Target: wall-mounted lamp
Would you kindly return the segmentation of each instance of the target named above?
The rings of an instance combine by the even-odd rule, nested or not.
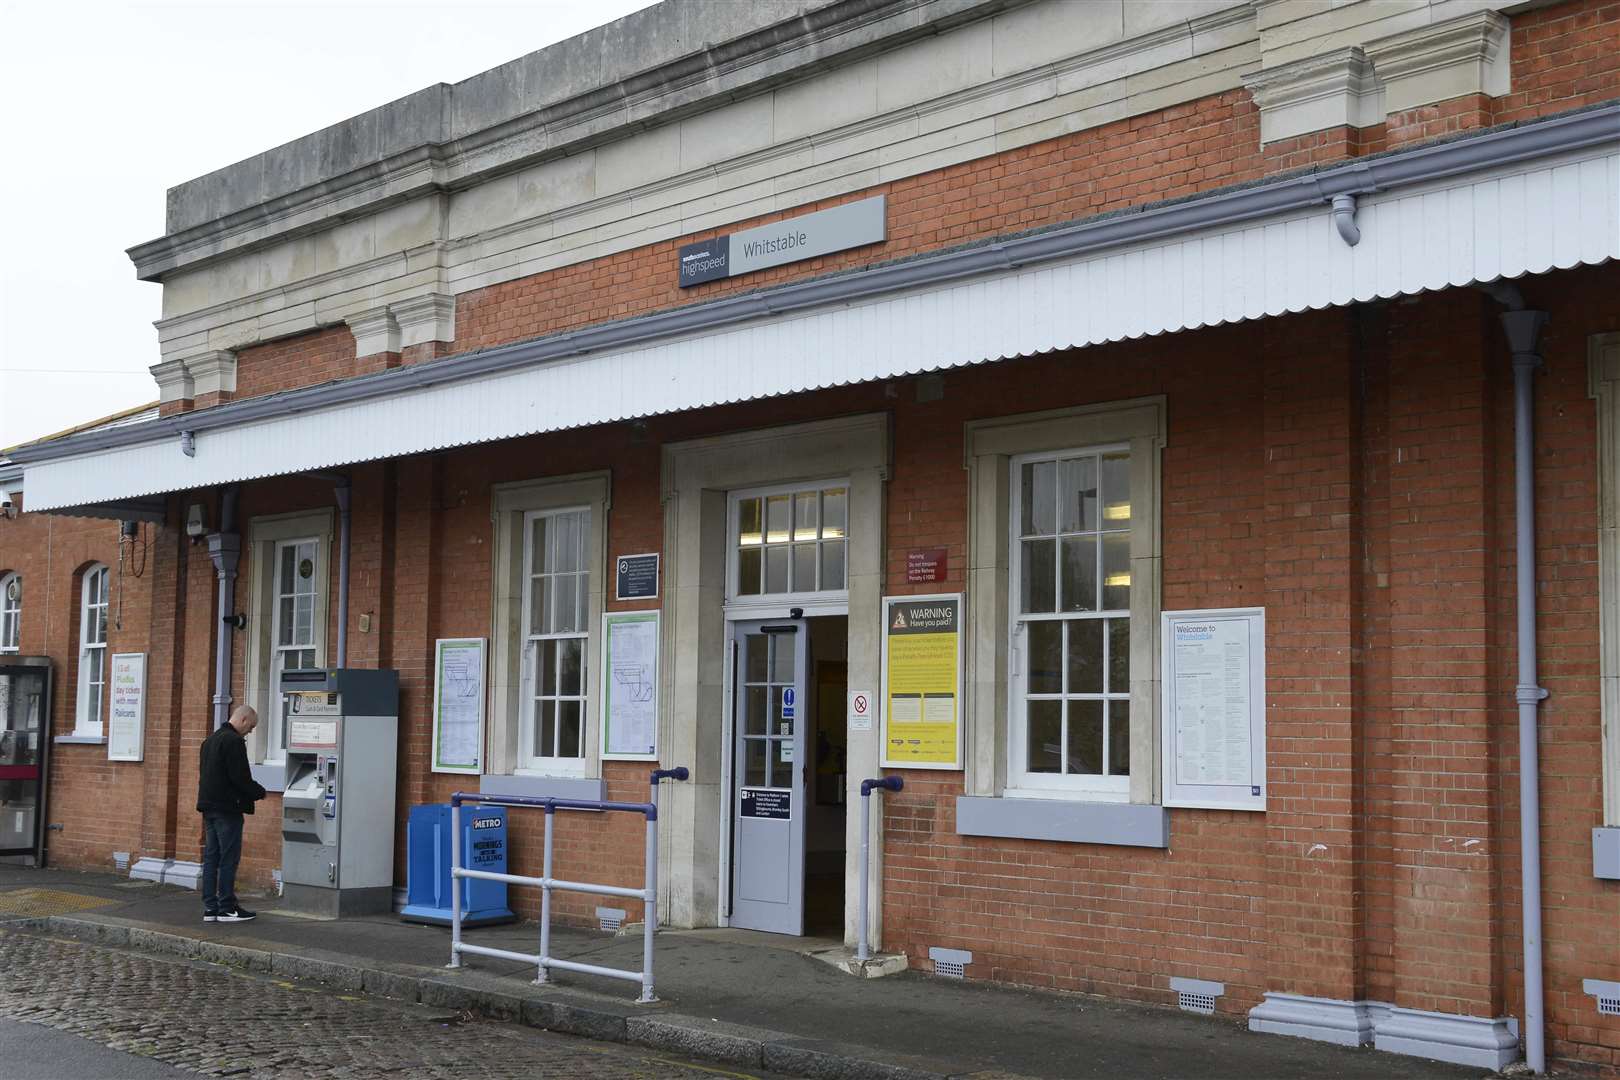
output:
[[[192,503],[187,507],[186,527],[186,533],[194,543],[200,540],[207,532],[207,526],[204,506],[200,503]]]
[[[245,613],[236,613],[238,614],[227,615],[222,617],[222,622],[227,625],[239,631],[245,629],[247,623],[247,619]]]

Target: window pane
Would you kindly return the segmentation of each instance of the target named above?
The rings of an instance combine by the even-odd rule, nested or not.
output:
[[[290,654],[295,667],[299,669],[312,669],[316,667],[315,653],[313,649],[296,650]]]
[[[553,621],[551,611],[552,579],[547,577],[531,578],[530,620],[529,633],[534,634],[543,634],[552,632]]]
[[[846,535],[847,513],[847,489],[826,489],[822,494],[822,538],[841,538]]]
[[[754,787],[765,786],[767,782],[767,754],[769,743],[763,739],[745,739],[745,785]]]
[[[1054,571],[1055,541],[1049,540],[1022,541],[1022,557],[1020,561],[1020,579],[1021,610],[1025,613],[1042,613],[1055,611],[1055,592]]]
[[[1130,566],[1130,533],[1109,533],[1103,535],[1103,610],[1128,610],[1130,606],[1131,571]]]
[[[571,695],[578,696],[583,694],[584,650],[585,639],[581,638],[561,639],[555,643],[559,657],[558,692],[563,695]]]
[[[110,571],[106,569],[102,569],[98,574],[98,594],[97,603],[105,607],[109,602]]]
[[[1104,506],[1102,528],[1107,529],[1129,529],[1132,515],[1129,484],[1129,459],[1127,454],[1111,454],[1103,456],[1101,468]]]
[[[1062,611],[1096,611],[1096,538],[1092,536],[1066,537],[1061,542],[1063,555],[1062,566]]]
[[[1063,624],[1058,621],[1040,621],[1026,624],[1029,645],[1027,692],[1033,694],[1057,694],[1062,692],[1062,642]]]
[[[813,540],[817,538],[818,518],[818,494],[814,492],[805,492],[794,495],[794,540]]]
[[[761,519],[762,501],[758,498],[750,498],[739,501],[739,541],[741,546],[758,546],[762,541],[762,523]]]
[[[738,595],[759,595],[761,588],[762,553],[758,547],[743,548],[739,554],[739,570]]]
[[[789,534],[789,496],[781,495],[766,498],[766,542],[771,544],[788,542]]]
[[[821,564],[820,588],[824,590],[836,590],[845,588],[844,558],[845,554],[845,542],[840,540],[822,542],[820,550]]]
[[[536,703],[536,712],[538,719],[535,730],[536,734],[534,754],[541,757],[554,756],[556,726],[555,725],[555,702],[542,700]]]
[[[558,713],[557,727],[558,731],[558,742],[557,757],[581,757],[582,732],[581,703],[577,701],[559,701],[557,705]]]
[[[1093,531],[1097,530],[1097,463],[1095,458],[1085,457],[1066,461],[1060,463],[1061,511],[1060,532]]]
[[[788,591],[788,548],[784,546],[768,547],[764,550],[765,562],[765,593],[783,593]]]
[[[746,734],[755,735],[762,735],[766,733],[767,721],[767,688],[763,686],[747,686],[744,693],[744,709],[745,713],[743,729]]]
[[[105,643],[107,636],[107,608],[104,603],[96,608],[95,617],[95,633],[94,640],[98,643]]]
[[[279,609],[277,643],[284,646],[293,644],[295,639],[294,612],[295,601],[293,597],[285,596],[279,602]]]
[[[1071,700],[1068,704],[1069,716],[1067,773],[1100,776],[1103,772],[1103,702]]]
[[[784,634],[771,635],[773,646],[771,681],[777,683],[793,683],[795,676],[795,663],[796,659],[795,646],[796,635]]]
[[[798,717],[798,710],[794,709],[794,716],[785,716],[784,699],[785,692],[791,687],[778,685],[770,687],[771,711],[769,735],[790,735],[794,730]]]
[[[1021,536],[1051,535],[1055,532],[1056,514],[1056,462],[1046,461],[1025,463],[1022,468],[1021,493]]]
[[[548,518],[547,544],[543,554],[542,571],[553,573],[573,567],[567,565],[571,556],[573,545],[569,515],[553,515]]]
[[[552,632],[563,633],[584,630],[583,626],[579,624],[577,613],[577,590],[580,578],[573,574],[561,574],[551,579],[551,587],[554,595]]]
[[[1057,773],[1061,771],[1061,744],[1062,700],[1032,700],[1027,703],[1028,715],[1027,771],[1034,773]]]
[[[294,642],[300,644],[308,643],[313,640],[313,596],[308,595],[294,598]]]
[[[1108,693],[1129,693],[1130,619],[1110,619],[1109,624],[1109,644]]]
[[[280,592],[287,593],[293,591],[293,583],[296,579],[295,573],[297,558],[295,545],[282,546],[280,553],[280,569],[278,587]]]
[[[793,553],[793,591],[816,591],[817,544],[812,543],[794,544]]]
[[[768,680],[769,646],[770,636],[763,634],[748,634],[744,641],[744,681],[750,683],[762,683]]]
[[[1109,775],[1128,776],[1130,771],[1130,746],[1129,713],[1130,703],[1126,701],[1114,701],[1109,703]]]
[[[539,667],[539,680],[540,694],[547,696],[554,696],[558,693],[557,674],[557,656],[559,641],[551,640],[536,643]]]
[[[540,573],[545,569],[550,518],[538,517],[531,522],[531,549],[529,554],[530,564],[527,571],[531,574]]]
[[[1068,622],[1068,693],[1103,693],[1103,625],[1100,619],[1077,619]]]

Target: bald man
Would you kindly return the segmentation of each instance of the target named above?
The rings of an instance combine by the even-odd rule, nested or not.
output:
[[[244,815],[253,813],[253,803],[265,797],[267,791],[253,779],[246,751],[245,738],[258,724],[258,715],[252,707],[242,706],[202,744],[197,809],[203,816],[205,837],[201,887],[203,892],[204,922],[243,922],[255,919],[255,913],[240,907],[233,886],[241,854]]]

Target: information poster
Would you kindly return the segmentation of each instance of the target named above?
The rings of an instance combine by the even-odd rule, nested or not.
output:
[[[1164,804],[1168,806],[1265,810],[1265,742],[1264,609],[1246,608],[1162,613],[1164,686],[1162,727]]]
[[[146,655],[142,653],[115,654],[111,657],[108,738],[108,760],[124,762],[138,762],[143,760],[146,680]]]
[[[883,699],[883,766],[900,768],[961,769],[961,678],[962,594],[934,595],[884,598]]]
[[[607,759],[634,760],[656,760],[660,629],[658,611],[610,612],[604,616],[602,696],[602,758]]]
[[[432,765],[433,772],[479,774],[482,768],[485,686],[485,640],[480,638],[440,639],[436,641]]]

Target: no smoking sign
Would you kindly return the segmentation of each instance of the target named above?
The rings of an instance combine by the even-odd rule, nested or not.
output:
[[[872,727],[872,715],[873,695],[868,691],[851,689],[848,693],[848,728],[852,731],[870,731]]]

